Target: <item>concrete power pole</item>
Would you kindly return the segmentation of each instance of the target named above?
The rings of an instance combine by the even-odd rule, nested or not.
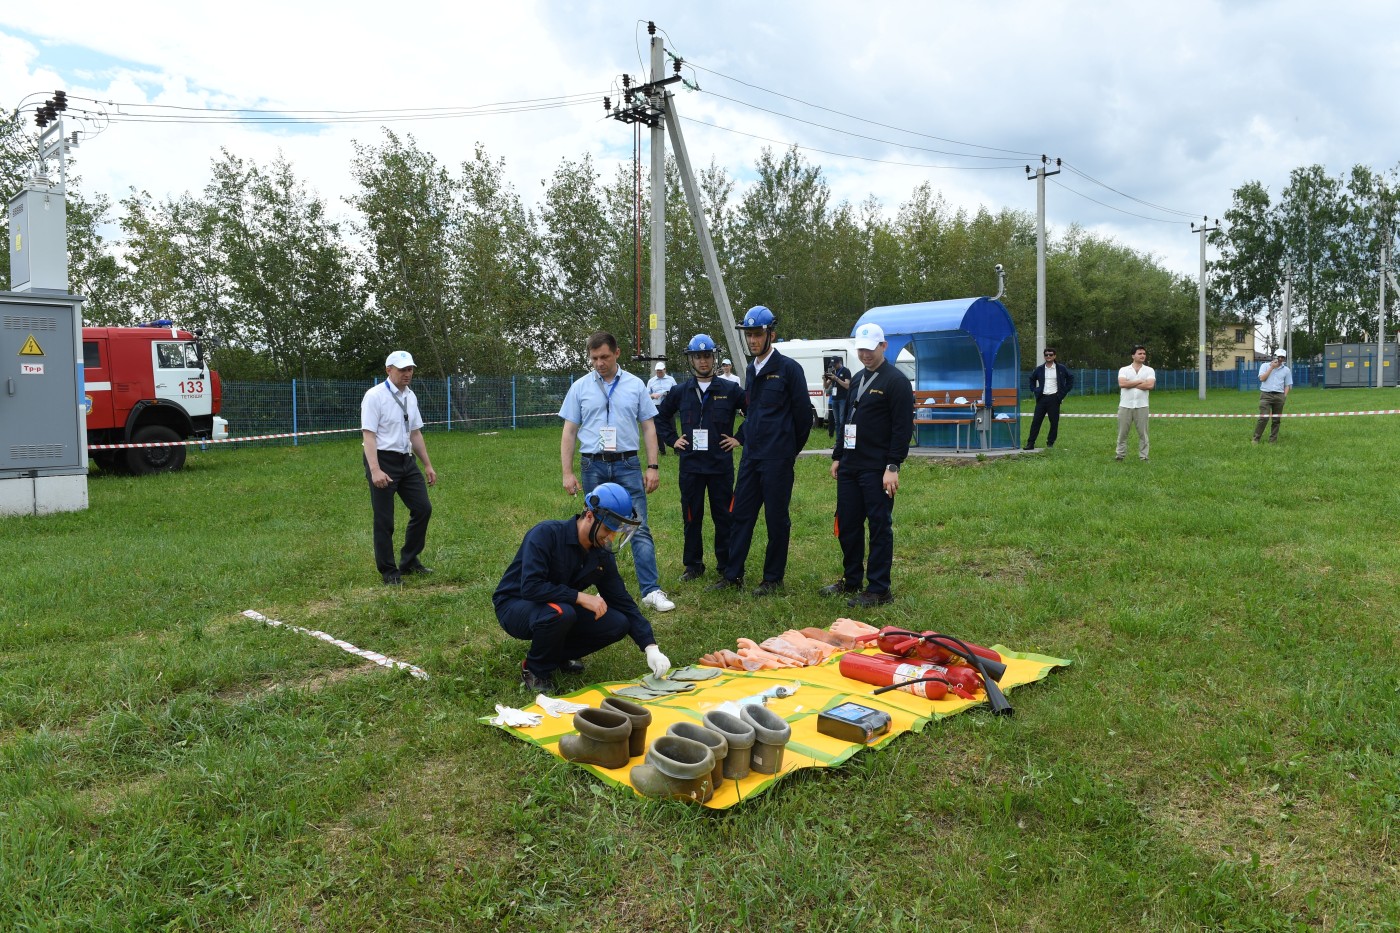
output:
[[[651,274],[650,357],[655,360],[664,360],[666,342],[665,317],[665,134],[664,115],[651,125],[650,142],[651,174]],[[664,86],[656,83],[664,79],[664,46],[662,37],[652,34],[651,39],[651,89],[649,95],[655,108],[660,110],[664,101]]]
[[[1390,237],[1388,229],[1382,243],[1380,262],[1380,273],[1378,315],[1378,343],[1376,371],[1376,388],[1384,388],[1386,382],[1385,373],[1386,309],[1386,277],[1389,265],[1389,257]]]
[[[1030,166],[1026,166],[1027,180],[1035,180],[1037,184],[1037,266],[1036,281],[1037,303],[1037,319],[1036,358],[1037,362],[1042,358],[1047,341],[1046,334],[1046,251],[1045,228],[1046,219],[1045,184],[1046,178],[1060,173],[1060,158],[1054,160],[1057,167],[1054,171],[1046,171],[1050,159],[1042,154],[1041,165],[1032,173]]]
[[[1296,365],[1293,355],[1293,333],[1291,305],[1291,266],[1286,266],[1285,270],[1284,285],[1283,310],[1285,333],[1285,349],[1288,355],[1288,362],[1291,368]]]
[[[1220,230],[1218,218],[1214,227],[1207,226],[1208,217],[1203,217],[1203,223],[1198,227],[1192,222],[1191,230],[1200,234],[1199,297],[1199,333],[1198,370],[1198,399],[1205,400],[1207,393],[1207,371],[1208,347],[1206,325],[1206,233]]]

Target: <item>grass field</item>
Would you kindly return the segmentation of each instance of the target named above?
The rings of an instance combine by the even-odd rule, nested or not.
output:
[[[896,509],[895,604],[863,617],[1071,659],[1074,665],[1012,695],[1015,718],[965,713],[832,770],[803,772],[727,813],[637,799],[475,720],[499,703],[527,703],[516,678],[524,646],[500,632],[488,600],[524,529],[575,507],[559,487],[557,430],[429,436],[439,481],[426,561],[438,573],[395,590],[379,585],[371,554],[369,505],[355,442],[192,453],[184,473],[145,479],[93,475],[87,512],[0,522],[0,930],[1193,930],[1392,929],[1400,926],[1400,646],[1397,632],[1400,417],[1288,419],[1279,445],[1250,446],[1251,420],[1154,420],[1151,463],[1113,463],[1113,421],[1066,419],[1052,453],[960,466],[910,462]],[[799,461],[787,596],[762,602],[678,584],[681,532],[672,457],[650,507],[664,584],[679,608],[653,620],[663,648],[678,665],[717,647],[846,614],[814,593],[840,573],[825,459]],[[428,682],[384,671],[312,639],[242,619],[249,607],[424,667]],[[1289,412],[1400,407],[1396,392],[1297,390]],[[1155,412],[1251,412],[1254,393],[1154,393]],[[629,641],[591,658],[589,681],[637,677],[645,666]],[[1115,398],[1071,399],[1066,412],[1113,411]]]

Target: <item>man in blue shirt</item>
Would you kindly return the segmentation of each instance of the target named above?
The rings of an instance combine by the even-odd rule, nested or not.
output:
[[[594,489],[585,497],[586,511],[570,519],[540,522],[528,532],[492,597],[500,626],[513,637],[532,642],[522,666],[522,684],[532,692],[553,692],[553,672],[580,673],[585,669],[582,658],[630,635],[645,655],[649,669],[660,678],[670,670],[670,662],[657,646],[651,625],[633,601],[618,572],[614,556],[633,536],[641,524],[627,491],[609,482]],[[597,595],[583,591],[595,587]]]
[[[560,450],[564,489],[572,496],[606,482],[617,483],[629,492],[641,523],[632,545],[635,571],[644,604],[661,613],[675,608],[660,587],[654,544],[647,521],[647,495],[659,487],[658,447],[654,419],[657,410],[640,379],[620,368],[618,346],[613,334],[598,331],[589,338],[587,345],[592,372],[572,383],[558,414],[564,421]],[[582,483],[574,473],[573,461],[576,444],[583,462]],[[638,459],[639,439],[644,442],[647,460],[645,474]]]
[[[731,510],[733,524],[728,565],[720,570],[724,578],[710,589],[719,590],[742,587],[747,557],[760,508],[764,509],[768,539],[761,583],[753,591],[754,596],[766,596],[781,590],[787,561],[791,529],[790,508],[796,458],[807,442],[813,422],[805,374],[800,364],[773,349],[777,320],[769,308],[757,305],[749,310],[740,325],[752,358],[746,372],[746,419],[737,436],[743,447]]]
[[[1269,443],[1276,443],[1286,398],[1293,385],[1291,370],[1286,363],[1287,353],[1282,349],[1278,349],[1271,363],[1261,364],[1258,376],[1261,386],[1261,392],[1258,418],[1251,443],[1258,444],[1267,423],[1272,419]]]
[[[734,470],[732,450],[739,446],[734,427],[735,415],[744,408],[743,390],[737,383],[718,377],[715,372],[715,342],[706,334],[696,334],[686,348],[693,377],[668,392],[658,405],[657,432],[663,444],[677,450],[680,463],[678,482],[683,516],[684,542],[682,583],[700,578],[705,571],[703,533],[706,495],[714,525],[714,552],[717,566],[722,573],[728,562],[731,519],[729,508],[733,493]],[[678,413],[682,424],[679,434],[674,423]]]

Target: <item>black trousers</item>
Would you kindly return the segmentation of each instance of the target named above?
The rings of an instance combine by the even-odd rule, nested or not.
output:
[[[558,669],[565,661],[581,659],[626,637],[632,631],[629,619],[619,611],[610,608],[601,618],[575,604],[539,603],[522,599],[508,599],[496,608],[497,619],[504,631],[513,637],[532,642],[523,666],[539,676],[547,675]]]
[[[710,515],[714,525],[714,553],[717,567],[722,574],[729,561],[732,520],[729,509],[733,496],[734,481],[732,463],[730,469],[722,473],[698,473],[681,470],[678,481],[683,515],[684,531],[683,563],[687,570],[702,572],[705,568],[703,535],[706,499],[708,497]]]
[[[764,512],[768,538],[763,569],[763,582],[781,582],[784,578],[791,533],[790,505],[794,479],[794,459],[775,459],[771,460],[741,460],[731,507],[732,526],[729,561],[721,572],[729,580],[740,580],[744,577],[745,567],[760,507]]]
[[[413,455],[379,450],[377,456],[380,469],[390,477],[390,485],[381,489],[369,483],[373,517],[373,537],[376,565],[381,574],[412,567],[418,560],[425,546],[427,530],[432,510],[426,483]],[[394,558],[393,537],[395,521],[395,495],[402,499],[409,511],[410,517],[398,563]],[[366,458],[364,462],[366,478],[370,478],[369,464]]]
[[[1043,420],[1048,416],[1050,425],[1046,443],[1048,447],[1054,447],[1057,436],[1062,398],[1058,396],[1042,396],[1036,397],[1035,407],[1029,434],[1026,444],[1028,448],[1033,448]]]
[[[867,591],[873,594],[884,594],[890,592],[893,549],[892,514],[893,500],[883,489],[883,470],[849,470],[842,467],[837,474],[836,534],[843,554],[843,577],[848,590],[860,589],[863,575],[868,580]],[[869,558],[866,562],[865,534],[867,523],[869,527]]]

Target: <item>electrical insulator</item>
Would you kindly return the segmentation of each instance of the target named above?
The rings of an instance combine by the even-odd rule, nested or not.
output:
[[[624,88],[630,88],[631,84],[631,76],[627,74],[622,74],[622,84]]]
[[[656,32],[656,26],[654,21],[648,21],[648,25],[647,30],[649,36],[655,36]]]
[[[52,101],[55,108],[58,112],[66,111],[67,107],[67,99],[66,92],[62,90],[57,90]]]
[[[45,106],[40,106],[35,108],[35,116],[36,124],[41,128],[46,127],[49,121]]]
[[[605,110],[610,112],[612,108],[611,102],[609,97],[604,97],[603,103]]]
[[[673,61],[673,66],[674,74],[679,75],[682,67],[683,59],[678,57]]]

